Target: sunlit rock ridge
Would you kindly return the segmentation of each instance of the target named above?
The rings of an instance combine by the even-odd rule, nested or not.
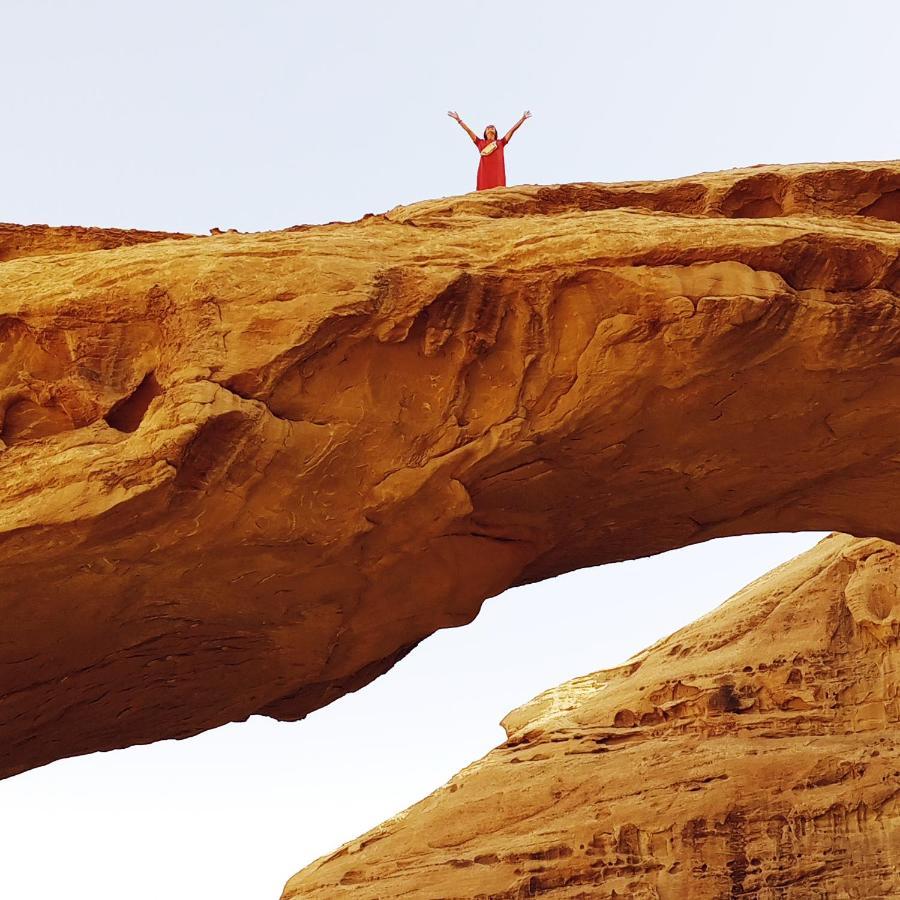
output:
[[[900,305],[900,162],[762,167],[656,183],[528,186],[427,202],[356,221],[263,234],[185,235],[0,225],[0,774],[9,775],[65,756],[196,733],[256,713],[294,720],[375,678],[436,629],[471,621],[484,599],[509,587],[585,566],[636,557],[728,534],[821,528],[900,541]]]
[[[885,541],[832,535],[812,550],[754,582],[710,614],[613,669],[578,678],[540,696],[506,718],[507,742],[459,774],[432,796],[302,872],[288,883],[283,900],[344,897],[353,900],[405,897],[510,900],[535,896],[566,900],[720,900],[724,898],[823,900],[900,897],[900,547]]]

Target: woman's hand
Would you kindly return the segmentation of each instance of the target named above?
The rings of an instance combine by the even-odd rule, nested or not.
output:
[[[522,117],[522,121],[531,117],[532,117],[532,113],[528,110],[527,110],[523,113]]]
[[[454,111],[448,111],[448,116],[449,116],[459,123],[461,123],[461,119],[458,113]]]

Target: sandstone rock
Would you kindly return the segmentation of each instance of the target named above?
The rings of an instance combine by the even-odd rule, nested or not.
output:
[[[75,226],[67,227],[52,227],[44,225],[25,226],[0,222],[0,262],[25,257],[42,256],[130,246],[164,240],[182,240],[192,236],[185,234],[134,230],[89,228]]]
[[[486,596],[578,567],[644,555],[722,535],[772,530],[833,529],[900,540],[900,358],[900,226],[895,215],[900,163],[827,166],[766,167],[654,184],[523,187],[424,203],[352,222],[263,234],[160,240],[77,253],[65,229],[20,241],[0,269],[0,774],[8,775],[64,756],[190,734],[256,713],[294,720],[373,679],[434,630],[471,621]]]
[[[883,898],[900,896],[900,645],[900,547],[880,540],[832,535],[808,553],[760,578],[710,614],[615,668],[571,681],[534,699],[505,719],[508,741],[468,768],[427,799],[293,877],[282,898],[418,898],[528,898],[726,898]]]

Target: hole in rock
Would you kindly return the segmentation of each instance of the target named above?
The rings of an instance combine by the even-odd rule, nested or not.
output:
[[[783,215],[783,209],[781,203],[777,201],[774,197],[767,197],[749,200],[745,203],[730,212],[731,217],[738,218],[758,218],[779,217]]]
[[[784,215],[782,200],[788,187],[786,181],[781,176],[765,174],[744,179],[736,183],[722,198],[720,208],[723,215],[735,218],[752,218],[779,217]]]
[[[875,243],[822,234],[818,235],[804,235],[786,240],[777,247],[764,248],[752,252],[753,265],[763,267],[778,273],[794,290],[858,290],[868,286],[887,263],[887,256]]]
[[[884,193],[880,198],[868,206],[859,211],[859,215],[867,216],[895,222],[900,222],[900,188]]]
[[[74,425],[68,414],[58,406],[41,406],[30,400],[24,399],[13,403],[6,410],[0,430],[0,438],[9,446],[31,440],[38,439],[74,429]]]
[[[110,410],[104,418],[108,425],[122,432],[133,432],[139,427],[148,408],[153,399],[162,393],[162,389],[157,380],[154,372],[149,372],[130,395],[118,401]]]
[[[0,897],[24,898],[48,846],[61,847],[84,867],[66,873],[71,897],[113,897],[161,833],[170,833],[172,845],[189,847],[190,863],[178,877],[196,878],[185,895],[231,900],[279,895],[287,876],[419,800],[507,737],[496,723],[505,713],[563,682],[602,669],[616,668],[627,682],[634,667],[622,662],[668,636],[697,663],[683,666],[661,644],[659,674],[638,697],[659,690],[672,697],[692,685],[705,657],[700,634],[685,626],[721,606],[723,599],[821,537],[799,534],[727,538],[652,557],[572,572],[490,599],[470,626],[440,630],[367,688],[348,695],[299,723],[280,723],[259,716],[182,741],[168,741],[74,758],[26,773],[27,788],[18,789],[19,776],[0,782],[0,836],[7,851],[0,866]],[[231,457],[243,431],[244,412],[232,411],[216,420],[187,451],[178,488],[201,488],[216,471],[217,460]],[[172,868],[150,868],[141,874],[145,898],[168,897]],[[684,827],[687,842],[705,841],[718,825],[701,817],[705,807],[699,803]],[[221,814],[222,778],[228,779],[230,795],[244,798],[250,812],[239,821]],[[115,848],[106,867],[92,865],[98,833]],[[591,848],[584,834],[588,864],[615,852],[603,837]],[[239,866],[223,874],[216,866],[230,840]],[[609,713],[627,709],[634,715],[646,708],[626,692]],[[461,803],[473,786],[462,781],[450,784],[447,796]],[[173,794],[189,800],[192,816],[172,817]],[[524,760],[513,775],[527,787],[534,771]],[[290,837],[273,852],[272,824]],[[296,808],[314,810],[297,833]],[[495,846],[474,849],[492,866]],[[358,740],[362,729],[372,736],[361,755]],[[790,643],[792,660],[800,657],[800,646]],[[622,751],[598,746],[598,756]],[[586,733],[580,723],[566,739]],[[692,866],[689,852],[682,863],[682,873]],[[726,658],[739,671],[740,655]],[[540,837],[533,849],[547,851]]]

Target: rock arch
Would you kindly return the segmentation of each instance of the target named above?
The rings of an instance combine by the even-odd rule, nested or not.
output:
[[[197,238],[53,255],[42,232],[42,255],[2,262],[0,316],[15,319],[34,352],[0,355],[0,407],[20,397],[65,397],[73,427],[0,448],[0,774],[7,775],[69,755],[190,734],[258,713],[294,720],[373,679],[435,629],[470,621],[485,598],[516,584],[730,534],[797,529],[838,530],[900,541],[900,299],[900,225],[869,214],[900,185],[900,164],[780,167],[731,172],[657,184],[522,187],[421,204],[353,222],[263,234]],[[137,391],[141,407],[121,431],[107,421]],[[776,185],[782,217],[758,218],[774,212],[759,184]]]

